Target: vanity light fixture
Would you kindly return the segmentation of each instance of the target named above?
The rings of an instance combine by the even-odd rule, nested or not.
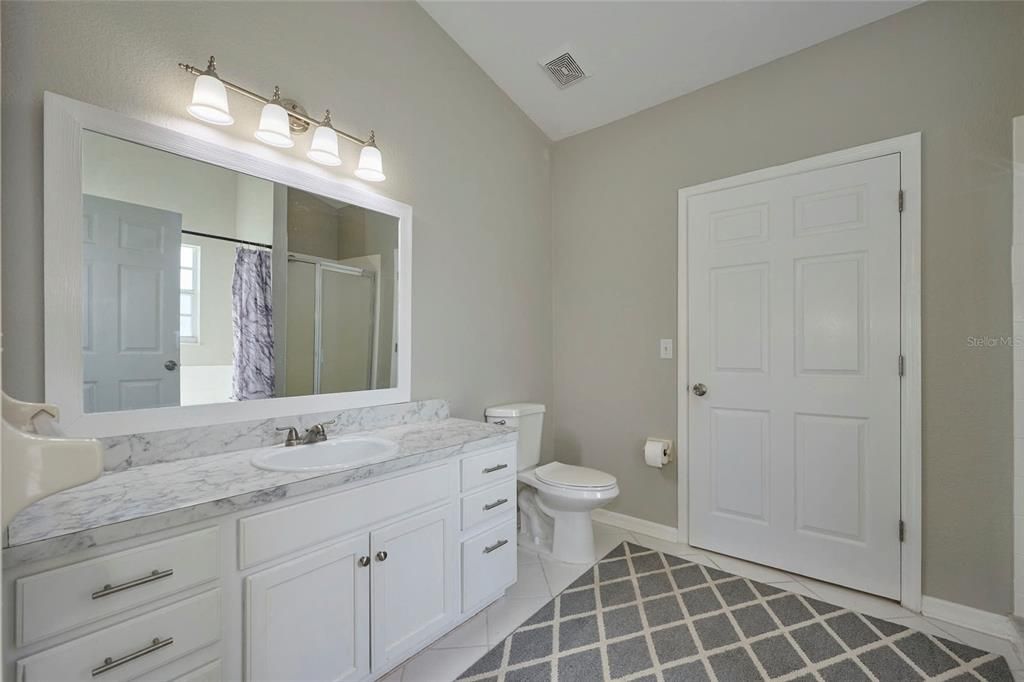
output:
[[[288,113],[281,104],[280,89],[276,85],[271,101],[264,105],[261,113],[259,127],[254,134],[258,140],[271,146],[282,148],[290,148],[294,146],[294,142],[291,137]]]
[[[341,137],[362,147],[355,175],[365,181],[378,182],[385,180],[381,153],[372,130],[365,140],[333,127],[329,109],[320,122],[308,115],[303,107],[292,100],[282,99],[278,86],[270,99],[221,78],[216,71],[215,59],[211,55],[206,71],[189,64],[179,63],[179,67],[197,77],[191,104],[186,107],[189,114],[202,121],[217,125],[230,125],[235,122],[229,111],[226,91],[231,90],[264,105],[255,137],[266,144],[277,147],[286,148],[294,146],[293,134],[301,134],[315,127],[307,157],[320,165],[337,166],[341,164],[337,138]]]
[[[187,111],[193,116],[198,119],[211,124],[224,126],[233,124],[234,120],[229,111],[225,86],[216,73],[215,59],[211,57],[206,71],[199,73],[194,86],[192,101],[187,107]]]
[[[364,145],[360,153],[359,164],[355,172],[356,176],[365,180],[375,182],[383,181],[385,177],[383,170],[381,153],[375,142],[374,131],[371,130],[369,139]]]
[[[328,166],[341,166],[337,136],[334,132],[331,123],[330,110],[326,110],[323,121],[316,127],[307,155],[312,161]]]

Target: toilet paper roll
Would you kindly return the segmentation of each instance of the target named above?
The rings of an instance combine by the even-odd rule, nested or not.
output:
[[[644,448],[644,453],[645,463],[649,466],[657,468],[662,468],[668,461],[667,447],[665,441],[647,438]]]

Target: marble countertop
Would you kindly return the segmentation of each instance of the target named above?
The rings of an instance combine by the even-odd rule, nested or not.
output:
[[[452,418],[394,426],[362,432],[398,443],[398,454],[350,469],[328,472],[280,472],[258,469],[251,464],[253,449],[137,467],[102,475],[98,480],[47,497],[22,510],[9,525],[8,546],[3,553],[5,565],[37,560],[222,515],[444,459],[487,446],[516,440],[516,430],[474,421]]]

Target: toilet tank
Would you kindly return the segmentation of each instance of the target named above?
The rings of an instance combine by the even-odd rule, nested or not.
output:
[[[522,470],[534,467],[539,463],[543,422],[545,408],[544,404],[528,403],[514,403],[490,407],[485,410],[485,418],[488,423],[501,424],[518,427],[518,450],[517,455],[518,469]]]

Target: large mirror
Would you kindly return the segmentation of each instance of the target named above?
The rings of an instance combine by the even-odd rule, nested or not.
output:
[[[411,251],[411,208],[297,158],[200,128],[189,135],[136,120],[47,92],[45,99],[45,222],[46,399],[61,409],[61,425],[72,435],[107,436],[330,411],[410,400]]]
[[[83,249],[82,254],[83,412],[90,413],[390,388],[396,384],[396,269],[399,231],[396,217],[99,133],[84,130],[82,138]]]

